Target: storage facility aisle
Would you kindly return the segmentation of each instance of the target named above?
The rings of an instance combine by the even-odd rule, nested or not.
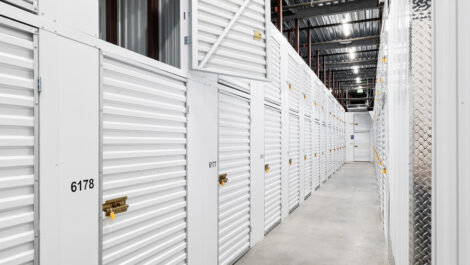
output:
[[[387,252],[380,214],[380,208],[373,164],[365,162],[347,163],[327,182],[320,189],[316,191],[297,209],[240,260],[236,265],[266,265],[306,265],[310,264],[323,265],[359,264],[364,265],[388,265]]]

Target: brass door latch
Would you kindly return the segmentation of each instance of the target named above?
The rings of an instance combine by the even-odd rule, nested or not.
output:
[[[354,145],[355,148],[358,148],[358,145]]]
[[[307,156],[305,154],[304,156],[304,160],[307,160]]]
[[[115,214],[126,212],[129,206],[126,202],[127,198],[127,196],[123,196],[123,197],[116,198],[114,199],[108,200],[102,205],[102,209],[105,213],[105,215],[110,217],[111,221],[115,219]]]
[[[289,165],[292,165],[293,163],[292,159],[289,159]]]
[[[257,30],[253,30],[254,34],[253,32],[253,39],[258,41],[261,40],[262,36],[261,32]]]
[[[269,164],[265,164],[265,172],[268,173],[270,172]]]
[[[219,184],[223,186],[228,182],[227,173],[223,173],[225,174],[220,174],[219,177]]]

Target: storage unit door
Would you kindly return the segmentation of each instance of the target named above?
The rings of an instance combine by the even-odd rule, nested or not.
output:
[[[307,118],[305,118],[304,129],[304,190],[305,198],[306,198],[311,195],[312,189],[312,134],[312,126],[311,119]]]
[[[120,213],[116,212],[114,221],[102,211],[102,264],[177,264],[186,262],[187,235],[186,186],[186,130],[186,87],[185,82],[133,64],[104,56],[102,74],[102,154],[102,202],[126,196],[129,207],[126,212]]]
[[[281,221],[281,159],[282,155],[281,148],[281,114],[280,110],[265,106],[265,172],[264,194],[265,212],[264,224],[265,226],[265,233],[269,231]]]
[[[297,62],[296,59],[298,55],[289,53],[288,58],[288,78],[289,92],[288,103],[290,111],[299,112],[299,103],[300,85],[301,83],[299,71],[299,67]]]
[[[354,161],[370,161],[369,136],[369,132],[364,132],[360,133],[354,133]]]
[[[296,208],[299,204],[300,190],[300,170],[299,166],[300,158],[300,150],[299,121],[299,117],[294,114],[290,114],[289,123],[289,212]]]
[[[235,76],[250,79],[267,79],[268,67],[268,39],[270,20],[270,2],[266,0],[248,0],[242,1],[220,0],[192,0],[192,7],[192,60],[194,69]]]
[[[227,264],[231,264],[248,251],[250,244],[250,106],[249,101],[242,97],[220,91],[219,94],[219,177],[220,181],[218,198],[219,202],[218,224],[219,248],[219,264],[223,265]]]
[[[37,153],[37,100],[35,79],[37,70],[36,65],[37,56],[35,51],[36,39],[33,29],[0,17],[0,264],[33,264],[36,260],[37,253],[35,233],[38,222],[37,215]]]
[[[303,89],[303,93],[302,97],[304,106],[304,115],[310,117],[311,117],[312,113],[312,78],[310,74],[312,69],[308,68],[304,68],[303,75],[303,86],[302,84]]]
[[[281,81],[280,76],[281,72],[280,57],[280,41],[282,41],[277,38],[283,38],[283,37],[274,26],[275,25],[271,24],[272,29],[271,30],[271,52],[269,55],[269,59],[271,75],[271,81],[265,83],[264,88],[265,100],[269,101],[278,105],[282,104],[281,103]]]
[[[315,189],[320,186],[320,132],[320,125],[316,120],[314,123],[312,138],[313,140],[313,158],[312,156],[313,164],[313,170],[312,168],[313,173],[312,188]]]
[[[322,182],[326,180],[327,174],[327,135],[326,128],[325,124],[322,124],[321,127],[321,178]]]
[[[354,132],[370,131],[369,130],[370,124],[369,126],[370,121],[370,117],[369,113],[364,113],[366,114],[356,114],[353,116],[354,122]]]

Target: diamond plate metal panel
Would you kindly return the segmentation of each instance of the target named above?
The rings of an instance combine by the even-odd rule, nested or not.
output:
[[[412,0],[411,37],[411,74],[412,78],[411,103],[412,140],[411,161],[412,166],[411,170],[410,191],[412,193],[410,197],[410,264],[420,265],[423,264],[431,264],[432,238],[432,169],[431,165],[432,161],[432,61],[432,39],[431,0]]]

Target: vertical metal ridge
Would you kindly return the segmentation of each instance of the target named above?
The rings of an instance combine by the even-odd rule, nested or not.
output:
[[[412,5],[411,24],[411,68],[412,88],[410,92],[411,115],[411,145],[410,162],[412,166],[410,174],[410,192],[412,193],[410,197],[410,264],[418,265],[431,264],[432,260],[432,164],[432,32],[431,9],[432,0],[410,0]]]

